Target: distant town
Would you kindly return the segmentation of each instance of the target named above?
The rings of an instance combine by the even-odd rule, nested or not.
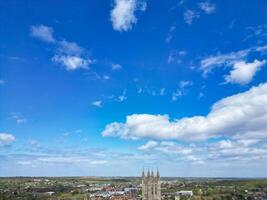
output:
[[[257,179],[217,178],[176,178],[160,177],[159,172],[154,173],[149,171],[141,173],[140,177],[4,177],[0,178],[0,200],[10,200],[14,199],[27,200],[39,199],[58,200],[183,200],[187,199],[196,200],[235,200],[248,199],[263,200],[267,199],[267,179]]]

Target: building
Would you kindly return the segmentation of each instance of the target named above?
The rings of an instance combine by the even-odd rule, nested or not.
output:
[[[142,200],[161,200],[161,190],[160,175],[158,170],[157,173],[154,177],[154,175],[153,170],[150,174],[150,170],[149,169],[146,176],[144,171],[143,169],[142,176]]]
[[[175,193],[175,200],[180,200],[180,196],[184,196],[189,197],[193,196],[193,192],[191,191],[179,191]]]

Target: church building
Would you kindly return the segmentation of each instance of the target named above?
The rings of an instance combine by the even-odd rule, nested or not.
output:
[[[142,176],[142,200],[161,200],[161,190],[160,175],[158,170],[157,173],[155,177],[153,171],[148,170],[147,174],[146,176],[144,171],[143,169]]]

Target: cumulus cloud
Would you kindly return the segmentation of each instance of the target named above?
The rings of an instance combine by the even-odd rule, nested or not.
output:
[[[183,146],[178,144],[174,142],[168,141],[158,142],[151,140],[149,141],[143,145],[137,148],[140,150],[153,150],[161,153],[168,154],[184,155],[188,155],[192,153],[193,152],[193,148]]]
[[[195,19],[199,18],[200,16],[197,12],[189,9],[184,13],[184,17],[185,23],[188,23],[186,24],[191,25]]]
[[[52,61],[65,67],[65,69],[69,71],[73,71],[79,69],[88,69],[91,64],[95,62],[91,59],[86,56],[84,52],[85,51],[84,48],[80,47],[77,43],[73,42],[69,42],[69,41],[64,40],[62,41],[58,41],[57,53],[56,54],[52,59]]]
[[[53,28],[43,25],[35,25],[37,26],[32,26],[31,29],[31,34],[32,36],[37,38],[45,42],[52,43],[56,41],[54,37],[53,36]]]
[[[252,61],[254,62],[248,63],[242,61],[235,63],[232,70],[231,70],[229,75],[225,76],[225,81],[228,83],[236,83],[241,84],[243,85],[248,83],[252,80],[256,73],[256,72],[260,70],[260,68],[266,64],[266,60],[259,61],[257,60]]]
[[[86,59],[78,56],[60,55],[55,55],[52,59],[53,62],[60,64],[66,68],[66,70],[71,71],[79,69],[88,69],[89,65],[93,63],[94,62],[90,59]]]
[[[220,160],[220,159],[225,161],[230,160],[239,160],[237,161],[244,160],[257,160],[267,158],[267,149],[260,146],[261,145],[255,146],[250,146],[250,145],[255,143],[255,139],[251,144],[250,142],[249,146],[247,142],[243,143],[243,140],[239,141],[225,140],[223,140],[216,143],[210,144],[208,147],[208,159],[215,160]]]
[[[158,151],[169,154],[170,154],[187,155],[192,153],[193,152],[193,148],[183,146],[173,142],[172,142],[165,141],[161,142],[159,146],[157,148]]]
[[[41,25],[37,25],[39,26],[32,26],[31,29],[31,35],[42,40],[49,43],[55,43],[54,47],[55,55],[50,59],[55,63],[64,66],[66,70],[71,71],[73,71],[79,69],[88,69],[90,64],[94,63],[94,60],[89,58],[86,53],[86,50],[74,42],[70,42],[64,39],[65,40],[56,40],[53,36],[53,28],[47,26]]]
[[[144,2],[140,2],[137,0],[115,0],[114,4],[114,8],[111,11],[110,16],[112,24],[114,30],[121,31],[127,31],[132,29],[133,24],[137,23],[137,19],[136,14],[137,11],[145,11],[146,9],[146,3]]]
[[[157,146],[159,144],[155,141],[148,141],[147,143],[137,148],[140,150],[148,150],[153,148]]]
[[[248,91],[224,98],[213,104],[210,112],[205,116],[200,116],[186,117],[179,119],[170,120],[168,115],[135,114],[127,116],[126,123],[116,122],[106,125],[105,129],[103,130],[102,135],[106,137],[110,136],[123,138],[124,139],[138,139],[142,138],[159,139],[172,139],[188,141],[198,141],[216,137],[225,136],[233,137],[241,139],[255,139],[266,138],[267,126],[266,122],[267,120],[267,109],[266,105],[267,99],[267,83],[254,87],[253,87]]]
[[[210,3],[211,2],[200,2],[199,4],[199,8],[207,14],[211,14],[215,12],[216,11],[216,7],[215,5]]]
[[[0,146],[5,146],[10,144],[15,141],[15,137],[11,134],[5,133],[0,133]]]
[[[213,55],[208,56],[204,58],[200,61],[200,69],[202,72],[204,76],[206,76],[214,69],[218,67],[221,67],[230,68],[230,74],[224,76],[225,78],[225,82],[227,83],[231,83],[246,84],[250,82],[252,80],[256,73],[261,67],[265,65],[266,61],[267,60],[264,60],[260,61],[256,59],[253,61],[247,61],[249,57],[252,53],[263,53],[267,50],[266,45],[262,45],[264,46],[256,46],[249,48],[229,53]]]
[[[111,66],[113,71],[114,70],[118,70],[122,69],[122,66],[119,64],[113,64]]]
[[[92,102],[92,105],[98,107],[102,107],[102,101],[96,101]]]
[[[58,44],[58,52],[60,53],[72,55],[77,55],[77,56],[82,54],[84,51],[84,49],[78,45],[78,44],[74,42],[70,42],[65,40],[61,41],[59,41]]]

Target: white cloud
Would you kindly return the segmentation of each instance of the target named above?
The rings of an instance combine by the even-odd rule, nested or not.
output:
[[[155,151],[167,154],[185,155],[191,154],[193,151],[193,149],[191,148],[186,147],[173,142],[166,141],[160,142],[161,143],[151,140],[149,141],[143,145],[137,148],[140,150],[155,150]]]
[[[62,40],[64,41],[60,41],[56,44],[58,44],[57,52],[55,56],[52,59],[53,62],[60,64],[65,67],[66,70],[71,71],[79,69],[88,69],[90,64],[94,63],[94,60],[90,59],[85,55],[84,50],[85,52],[84,48],[80,47],[77,43],[73,42],[68,42],[70,41]]]
[[[251,62],[247,61],[251,53],[263,53],[267,50],[266,45],[262,45],[264,46],[256,46],[234,52],[223,54],[212,55],[205,58],[201,60],[200,65],[200,69],[205,77],[206,76],[215,68],[220,67],[226,67],[231,69],[228,75],[225,75],[225,83],[229,83],[248,84],[253,78],[257,71],[265,64],[265,60],[260,61],[256,60],[255,60]]]
[[[148,141],[147,143],[137,148],[140,150],[148,150],[153,148],[157,146],[158,144],[158,142],[154,141]]]
[[[112,66],[112,70],[118,70],[122,69],[122,66],[119,64],[112,64],[111,68]]]
[[[189,9],[190,10],[188,10],[184,13],[184,17],[185,23],[188,23],[186,24],[191,25],[195,19],[199,18],[200,17],[198,13],[194,11]]]
[[[186,88],[193,85],[193,82],[191,81],[183,80],[181,81],[180,81],[178,89],[174,92],[172,94],[172,101],[176,101],[178,98],[179,97],[184,96],[186,93]]]
[[[166,95],[167,91],[166,93],[166,88],[150,87],[140,87],[137,91],[138,94],[145,94],[155,96],[162,96]]]
[[[265,46],[259,46],[255,48],[255,51],[262,52],[266,52],[267,50],[267,45],[263,45]]]
[[[179,97],[183,96],[183,92],[182,91],[178,89],[178,90],[172,93],[172,99],[171,97],[172,101],[176,101],[178,98]]]
[[[204,161],[200,158],[199,158],[194,155],[187,155],[189,156],[185,156],[184,155],[183,160],[190,161],[193,163],[191,164],[204,164]]]
[[[55,40],[53,36],[53,28],[43,25],[35,25],[37,26],[32,26],[31,29],[31,34],[32,36],[37,38],[45,42],[51,43],[55,42]]]
[[[8,145],[15,141],[15,137],[11,134],[5,133],[0,133],[0,146],[3,146]]]
[[[189,141],[192,140],[205,140],[212,137],[227,136],[242,139],[255,139],[266,138],[267,128],[267,108],[266,104],[267,100],[267,83],[254,87],[253,87],[248,91],[224,98],[214,104],[213,105],[210,112],[207,116],[200,116],[186,117],[179,119],[170,120],[168,115],[135,114],[126,117],[126,122],[124,123],[115,122],[107,125],[102,133],[104,137],[111,136],[127,139],[137,139],[141,138],[162,139],[173,139]]]
[[[159,146],[155,149],[157,150],[164,153],[170,154],[187,155],[192,153],[194,149],[180,145],[177,144],[173,142],[168,142],[164,141],[162,142],[161,142]]]
[[[122,94],[118,96],[116,100],[119,102],[122,102],[126,100],[127,98],[126,94],[127,90],[125,89],[124,89]]]
[[[184,80],[180,81],[179,85],[181,89],[183,89],[189,86],[192,86],[193,84],[193,82],[191,81]]]
[[[137,19],[135,15],[135,12],[138,11],[145,11],[146,9],[146,3],[144,2],[140,2],[137,0],[115,0],[114,8],[111,11],[110,15],[112,23],[113,29],[119,31],[127,31],[132,29],[133,24],[137,23]]]
[[[81,55],[84,51],[84,49],[78,45],[78,44],[74,42],[70,42],[65,40],[58,42],[59,47],[58,48],[59,53],[63,54],[72,55],[77,55],[77,56]]]
[[[223,140],[216,143],[210,144],[208,147],[208,158],[212,160],[225,160],[223,161],[232,160],[237,160],[237,161],[265,159],[267,158],[267,149],[260,146],[250,146],[251,144],[255,144],[255,139],[254,142],[250,142],[249,145],[245,142],[244,144],[242,140],[240,141]]]
[[[248,56],[248,53],[251,51],[248,49],[244,49],[246,50],[241,50],[236,52],[232,52],[227,54],[221,54],[213,56],[210,56],[201,60],[201,66],[200,68],[203,72],[205,76],[208,72],[209,72],[214,68],[223,65],[230,66],[237,62],[241,61],[242,60]]]
[[[216,10],[216,6],[215,5],[208,2],[202,2],[200,3],[199,4],[199,8],[205,12],[207,14],[211,14],[215,12]]]
[[[171,26],[169,30],[166,38],[165,41],[168,43],[172,40],[173,36],[173,32],[175,31],[176,27],[174,24],[173,26]]]
[[[86,59],[82,57],[77,56],[59,55],[55,55],[52,59],[53,62],[60,64],[66,67],[66,70],[71,71],[78,69],[88,69],[89,65],[93,63],[94,62],[90,59]]]
[[[254,60],[254,61],[250,63],[246,63],[245,61],[241,61],[234,64],[233,69],[231,70],[229,75],[225,76],[225,81],[228,83],[232,83],[245,84],[250,83],[254,76],[255,76],[256,72],[260,70],[260,68],[266,64],[266,60],[258,61],[259,60]]]
[[[76,43],[65,40],[60,41],[55,39],[53,36],[53,28],[42,25],[38,25],[40,26],[32,26],[31,29],[31,34],[35,37],[40,39],[46,42],[52,43],[56,43],[55,44],[54,48],[55,54],[51,59],[53,62],[61,65],[65,67],[66,70],[71,71],[79,69],[88,69],[89,65],[95,62],[95,60],[89,58],[86,54],[85,49],[80,46]]]
[[[92,105],[98,107],[102,107],[102,101],[96,101],[92,102]]]

